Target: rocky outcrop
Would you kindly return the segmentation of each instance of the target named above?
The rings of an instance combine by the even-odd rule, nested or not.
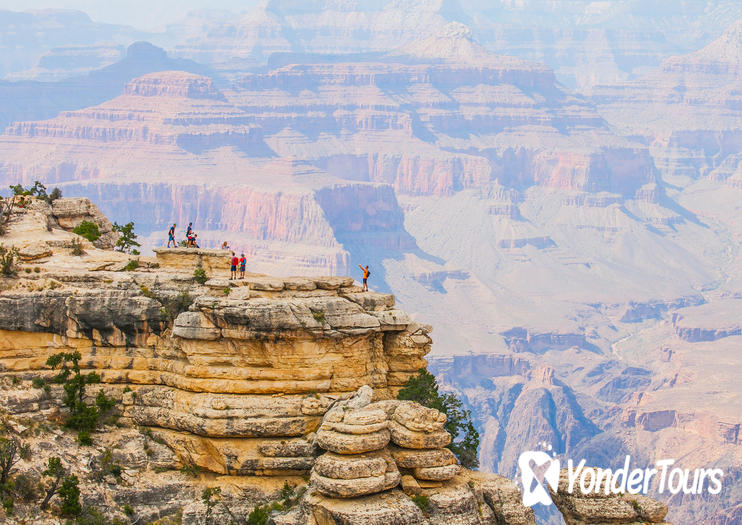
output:
[[[113,226],[106,216],[88,198],[64,198],[53,201],[51,208],[51,215],[60,227],[68,231],[72,231],[84,221],[92,222],[98,226],[100,238],[94,242],[95,246],[102,249],[110,249],[114,247],[119,235],[113,231]]]
[[[614,495],[605,489],[606,480],[598,483],[595,491],[585,495],[578,489],[569,493],[568,469],[563,469],[560,473],[557,491],[550,489],[551,497],[564,518],[566,525],[584,525],[609,523],[633,525],[641,523],[666,523],[664,519],[668,511],[667,505],[641,495],[623,494]],[[594,479],[598,479],[597,470],[586,467]]]

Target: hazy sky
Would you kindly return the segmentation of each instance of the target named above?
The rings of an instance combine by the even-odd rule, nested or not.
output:
[[[130,25],[144,29],[151,29],[177,20],[190,10],[203,8],[216,9],[224,9],[238,12],[258,4],[261,0],[0,0],[0,9],[19,11],[36,9],[55,8],[77,9],[85,12],[96,21],[103,22]]]

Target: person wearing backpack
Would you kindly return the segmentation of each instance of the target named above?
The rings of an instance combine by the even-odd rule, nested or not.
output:
[[[369,266],[367,264],[365,267],[359,264],[359,266],[361,269],[363,273],[363,291],[368,291],[368,286],[367,281],[370,274]]]

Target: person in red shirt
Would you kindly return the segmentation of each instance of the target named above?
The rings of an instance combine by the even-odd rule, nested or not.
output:
[[[244,279],[245,275],[246,267],[246,259],[244,253],[242,253],[239,262],[240,279]]]
[[[237,277],[237,266],[239,262],[239,260],[236,256],[234,252],[232,252],[231,265],[231,273],[230,280],[238,278]]]

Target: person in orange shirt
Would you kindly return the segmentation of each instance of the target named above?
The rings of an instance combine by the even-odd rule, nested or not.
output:
[[[359,264],[359,269],[360,267],[363,272],[363,291],[368,291],[368,287],[367,280],[370,275],[370,272],[369,267],[367,264],[365,267]]]

